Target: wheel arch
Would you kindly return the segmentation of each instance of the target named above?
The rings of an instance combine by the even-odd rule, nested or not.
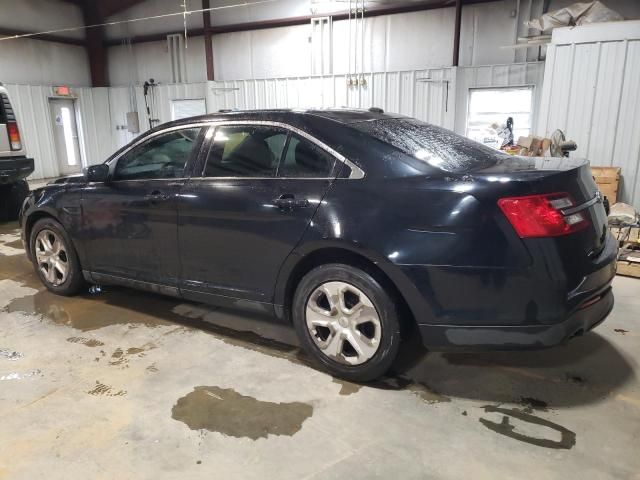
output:
[[[292,323],[291,310],[296,287],[304,275],[313,269],[321,265],[333,263],[340,263],[361,269],[376,279],[394,298],[398,302],[402,333],[407,334],[417,326],[416,317],[407,300],[396,283],[384,269],[380,267],[380,262],[372,259],[363,253],[341,246],[332,245],[317,248],[299,257],[297,261],[287,269],[286,277],[278,282],[279,288],[276,292],[275,301],[276,305],[284,305],[282,315],[288,323]]]
[[[31,259],[31,233],[36,222],[42,219],[46,218],[50,218],[61,224],[60,220],[49,210],[37,210],[32,212],[25,218],[23,230],[24,230],[24,235],[25,251],[27,252],[27,256]]]

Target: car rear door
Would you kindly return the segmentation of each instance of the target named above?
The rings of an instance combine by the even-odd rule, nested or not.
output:
[[[200,126],[192,126],[159,132],[142,141],[110,163],[110,177],[107,182],[90,184],[84,189],[82,201],[82,216],[85,250],[89,260],[91,270],[99,282],[101,274],[138,281],[169,286],[177,289],[179,266],[177,238],[177,196],[185,181],[186,171],[192,158],[196,156],[202,139]]]
[[[282,125],[263,124],[257,125],[248,123],[219,125],[207,133],[208,143],[204,148],[202,175],[198,178],[194,175],[181,190],[178,206],[179,228],[178,237],[182,268],[181,293],[188,298],[224,303],[229,299],[242,299],[270,303],[279,268],[301,238],[338,171],[335,157],[304,134],[294,132]]]

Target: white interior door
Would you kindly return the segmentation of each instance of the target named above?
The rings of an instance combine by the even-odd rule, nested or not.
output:
[[[82,167],[74,100],[65,98],[61,99],[57,98],[50,98],[50,107],[52,128],[59,171],[62,175],[77,173],[81,171]]]

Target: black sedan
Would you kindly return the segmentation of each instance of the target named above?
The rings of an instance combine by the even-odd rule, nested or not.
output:
[[[511,157],[433,125],[375,110],[279,110],[224,113],[174,121],[148,131],[101,164],[89,167],[84,176],[61,179],[32,193],[22,206],[21,223],[26,250],[47,289],[63,295],[75,294],[88,283],[119,284],[216,305],[265,311],[293,323],[307,352],[334,375],[365,382],[381,375],[393,364],[403,338],[417,334],[428,348],[472,347],[510,349],[552,346],[589,330],[605,318],[614,304],[611,290],[617,246],[607,230],[602,199],[585,160]]]

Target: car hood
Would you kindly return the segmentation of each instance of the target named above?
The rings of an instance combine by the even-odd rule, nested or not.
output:
[[[70,183],[82,183],[86,182],[84,174],[80,173],[81,174],[74,174],[61,177],[55,179],[47,183],[47,185],[69,184]]]

